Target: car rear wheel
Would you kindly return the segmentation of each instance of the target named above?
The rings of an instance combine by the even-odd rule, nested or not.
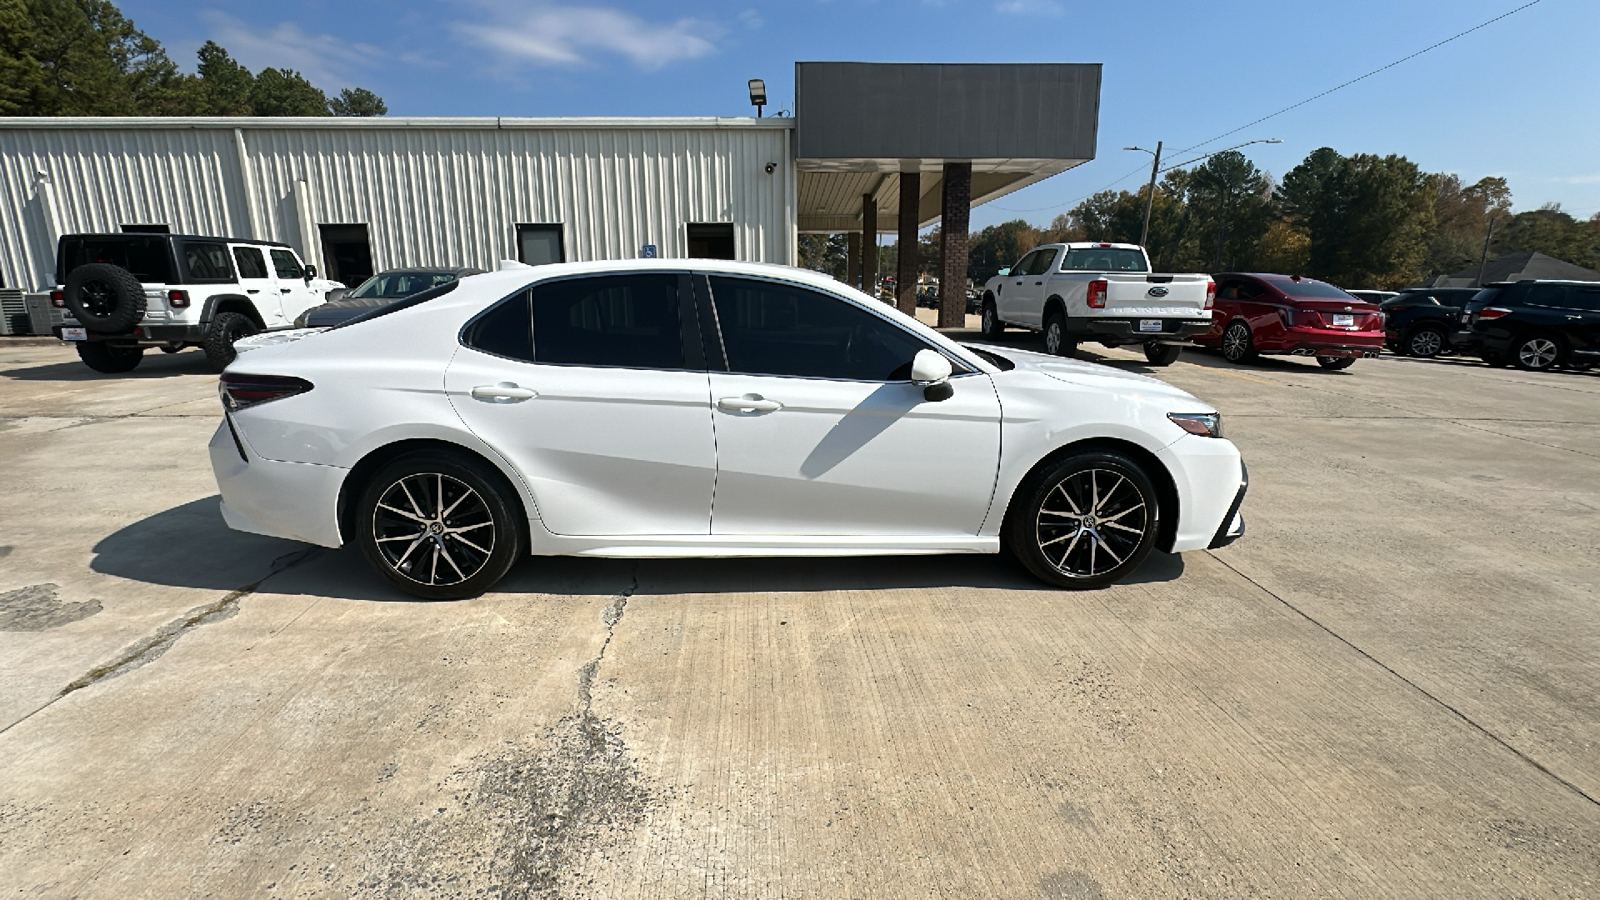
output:
[[[1044,348],[1047,354],[1069,357],[1076,355],[1077,343],[1068,339],[1066,333],[1066,320],[1064,314],[1058,310],[1053,310],[1046,317],[1044,327]]]
[[[1408,355],[1420,358],[1432,358],[1442,352],[1447,345],[1447,339],[1445,333],[1440,329],[1434,326],[1420,326],[1411,333],[1406,342],[1405,348]]]
[[[259,329],[251,319],[243,314],[231,312],[223,312],[216,315],[205,337],[203,349],[210,367],[213,371],[220,372],[233,362],[236,357],[235,342],[244,337],[258,333]]]
[[[1018,502],[1007,522],[1007,547],[1036,576],[1047,583],[1070,589],[1093,589],[1114,583],[1133,571],[1151,552],[1160,522],[1157,494],[1148,475],[1130,458],[1112,451],[1088,451],[1049,464],[1024,483],[1017,495]]]
[[[982,334],[987,338],[996,339],[1002,336],[1005,330],[1005,325],[998,317],[996,306],[993,300],[984,302],[982,309]]]
[[[1182,348],[1176,344],[1171,344],[1154,341],[1144,343],[1144,351],[1148,361],[1151,365],[1161,367],[1169,366],[1178,359]]]
[[[384,466],[364,488],[358,509],[358,544],[369,564],[390,584],[414,596],[432,600],[462,599],[479,595],[499,581],[522,552],[522,530],[504,478],[478,461],[445,453],[429,452],[404,456]]]
[[[1249,326],[1242,321],[1235,321],[1228,326],[1221,339],[1221,349],[1224,356],[1229,362],[1242,363],[1254,361],[1258,355],[1253,345],[1253,337]]]
[[[1355,361],[1355,357],[1341,357],[1320,356],[1316,357],[1318,363],[1322,368],[1330,370],[1340,370],[1351,367]]]
[[[1545,335],[1533,335],[1518,339],[1510,349],[1510,360],[1519,368],[1529,371],[1548,371],[1554,369],[1560,360],[1562,353],[1560,344],[1552,337]]]
[[[78,342],[76,348],[80,359],[94,371],[107,374],[116,374],[125,373],[134,369],[141,363],[144,349],[138,346],[124,347],[103,343]]]

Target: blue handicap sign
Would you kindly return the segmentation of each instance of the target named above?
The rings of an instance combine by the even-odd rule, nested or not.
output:
[[[641,250],[641,258],[651,259],[658,257],[657,246],[652,244],[645,244]]]

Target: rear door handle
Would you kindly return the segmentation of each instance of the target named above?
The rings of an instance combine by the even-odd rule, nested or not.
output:
[[[718,407],[724,410],[742,412],[757,412],[762,413],[780,410],[783,406],[779,402],[763,398],[758,395],[751,394],[740,397],[727,397],[718,399]]]
[[[530,389],[523,388],[511,382],[503,382],[493,385],[482,385],[471,388],[470,394],[474,399],[492,403],[514,403],[537,397],[537,392]]]
[[[290,293],[293,288],[281,288],[279,293]]]

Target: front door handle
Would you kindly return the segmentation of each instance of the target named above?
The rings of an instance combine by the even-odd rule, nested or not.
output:
[[[292,289],[290,288],[281,288],[279,293],[290,293]]]
[[[247,289],[247,293],[252,294],[256,294],[260,292],[259,289]]]
[[[514,403],[537,397],[537,392],[530,389],[523,388],[512,382],[502,382],[494,385],[482,385],[471,388],[470,395],[475,399],[486,402],[495,403]]]
[[[1043,281],[1036,281],[1035,284],[1037,286],[1043,285]]]
[[[776,411],[782,408],[782,404],[776,401],[766,399],[756,394],[748,394],[741,397],[728,397],[720,398],[717,404],[720,409],[731,411],[762,413]]]

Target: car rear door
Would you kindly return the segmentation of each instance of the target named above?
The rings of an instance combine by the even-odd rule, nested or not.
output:
[[[543,526],[558,535],[707,535],[716,465],[707,378],[692,312],[684,328],[688,273],[653,272],[556,279],[519,292],[470,322],[444,377],[447,395],[468,428],[507,458],[531,488]]]
[[[1600,362],[1600,284],[1588,285],[1569,285],[1566,294],[1564,314],[1569,322],[1565,332],[1574,355],[1572,361],[1582,363]]]
[[[993,493],[999,453],[1000,407],[990,378],[957,361],[951,397],[935,403],[909,381],[910,361],[920,349],[934,349],[920,336],[847,300],[815,288],[782,281],[714,274],[697,284],[704,323],[722,339],[706,341],[723,358],[711,360],[710,382],[718,459],[712,530],[715,535],[913,536],[971,536],[981,528]]]

